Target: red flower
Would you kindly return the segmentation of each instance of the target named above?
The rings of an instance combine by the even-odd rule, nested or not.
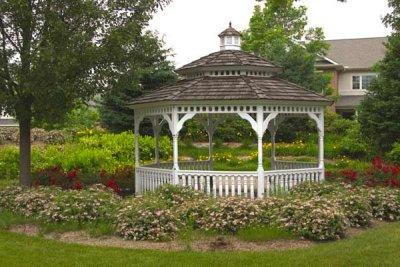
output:
[[[395,187],[400,187],[400,180],[393,178],[392,178],[388,180],[388,186]]]
[[[353,181],[357,180],[358,175],[357,171],[350,169],[345,169],[347,170],[342,170],[341,173],[344,177],[345,178],[353,182]]]
[[[80,181],[76,181],[74,184],[73,189],[78,190],[82,190],[83,188],[83,186],[81,182]]]
[[[377,156],[372,159],[372,164],[375,169],[382,169],[383,165],[383,159],[381,157]]]
[[[72,180],[76,178],[78,173],[77,170],[73,170],[69,172],[68,171],[67,178],[71,180]]]
[[[392,165],[391,167],[390,165],[390,170],[393,177],[395,177],[399,175],[400,173],[400,166],[396,166]]]
[[[114,178],[113,178],[109,180],[108,180],[106,184],[106,186],[112,189],[113,189],[114,192],[118,194],[122,193],[121,192],[121,190],[119,186]]]
[[[383,165],[382,170],[384,174],[388,174],[391,170],[390,166],[387,165]]]
[[[328,179],[333,177],[333,173],[330,171],[326,171],[325,173],[325,177],[328,178]]]

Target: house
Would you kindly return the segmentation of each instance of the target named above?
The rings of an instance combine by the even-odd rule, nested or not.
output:
[[[377,37],[375,38],[345,39],[335,40],[328,40],[327,42],[330,46],[329,50],[326,56],[319,58],[316,63],[316,70],[332,74],[331,85],[334,91],[333,95],[338,97],[334,107],[335,111],[345,117],[354,117],[356,108],[364,97],[369,86],[377,74],[373,70],[373,66],[384,57],[386,49],[384,45],[387,41],[387,37]]]
[[[8,115],[3,112],[0,111],[0,127],[5,127],[18,126],[18,124],[14,118]]]

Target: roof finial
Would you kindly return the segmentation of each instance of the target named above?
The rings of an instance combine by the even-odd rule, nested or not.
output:
[[[230,20],[229,25],[229,27],[232,28],[232,22]]]

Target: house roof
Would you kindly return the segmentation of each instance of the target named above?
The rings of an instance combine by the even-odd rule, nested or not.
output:
[[[221,66],[225,67],[230,66],[250,66],[254,67],[275,68],[281,68],[262,58],[250,53],[244,51],[238,50],[220,50],[222,51],[215,52],[201,58],[183,66],[175,71],[182,73],[188,70],[196,68],[202,68],[217,67]]]
[[[137,104],[158,102],[165,101],[184,101],[217,100],[258,100],[281,101],[312,101],[321,102],[330,105],[331,101],[318,94],[286,81],[275,77],[238,76],[204,76],[199,78],[181,80],[172,85],[163,87],[135,99],[131,104],[133,105]]]
[[[383,43],[387,42],[387,37],[376,37],[374,38],[344,39],[334,40],[327,40],[327,42],[330,46],[329,50],[326,56],[330,61],[331,66],[340,65],[347,69],[368,69],[372,68],[374,64],[383,59],[386,49]],[[324,67],[324,62],[317,62],[317,67]]]

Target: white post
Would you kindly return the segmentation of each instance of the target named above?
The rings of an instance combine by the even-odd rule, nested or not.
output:
[[[257,171],[258,175],[257,194],[258,199],[259,198],[263,198],[265,189],[264,171],[263,164],[263,142],[262,142],[264,131],[264,118],[263,107],[258,105],[257,110],[257,126],[258,148],[258,167]]]
[[[173,150],[173,168],[174,184],[177,185],[179,184],[179,180],[178,173],[179,169],[178,158],[178,144],[179,132],[178,125],[179,119],[178,114],[176,108],[174,108],[172,114],[172,126]]]
[[[140,162],[139,143],[139,129],[140,121],[139,116],[135,116],[134,121],[134,147],[135,167],[135,194],[138,195],[141,193],[141,189],[140,186],[141,182],[141,178],[138,173],[140,173],[136,170],[140,167]]]
[[[318,132],[319,148],[319,168],[322,169],[321,180],[323,181],[325,178],[324,156],[324,113],[322,112],[320,116],[320,124],[318,128]]]

